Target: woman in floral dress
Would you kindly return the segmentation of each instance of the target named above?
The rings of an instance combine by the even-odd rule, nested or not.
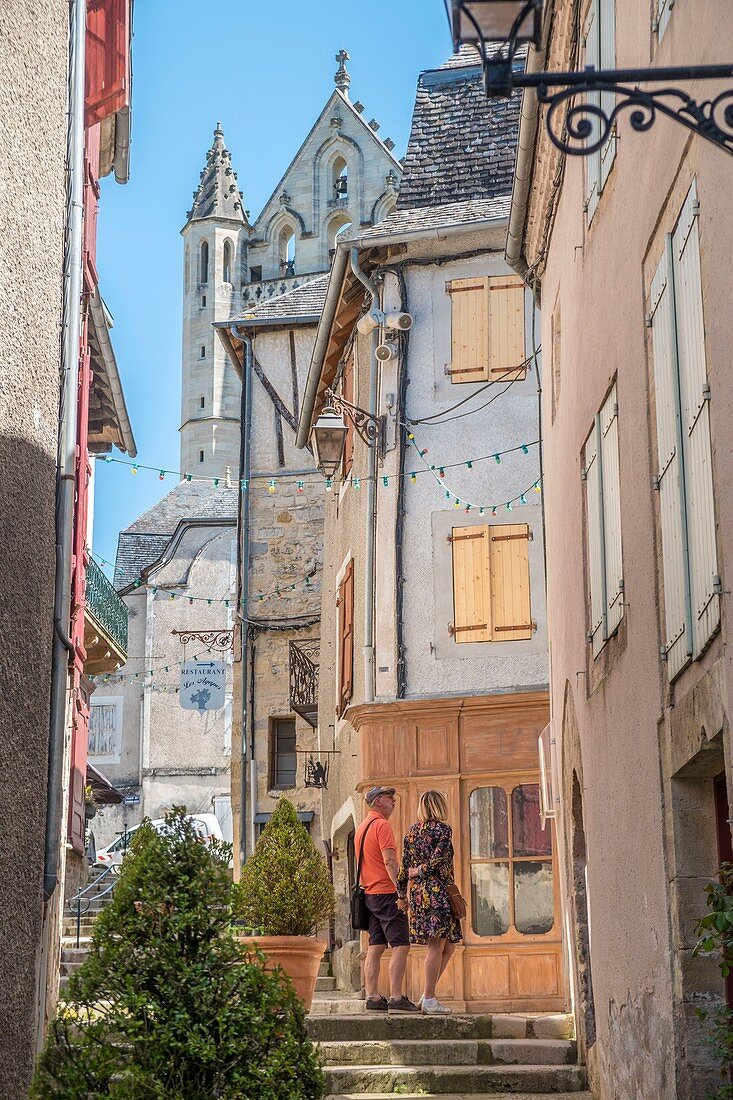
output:
[[[427,1014],[448,1014],[451,1010],[436,1000],[435,988],[462,936],[460,923],[452,914],[446,886],[454,882],[452,831],[446,820],[448,813],[446,798],[438,791],[427,791],[421,796],[418,811],[418,820],[410,829],[404,839],[402,863],[398,877],[398,894],[401,899],[408,898],[408,912],[411,944],[427,945],[424,994],[421,1000],[422,1013]]]

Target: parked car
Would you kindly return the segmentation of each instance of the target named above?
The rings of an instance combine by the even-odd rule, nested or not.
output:
[[[104,867],[116,867],[120,866],[136,832],[141,827],[138,825],[133,827],[96,853],[96,865]],[[204,813],[200,814],[188,815],[187,819],[193,822],[198,837],[207,844],[214,840],[223,840],[223,834],[218,820],[214,814]],[[149,822],[158,832],[163,832],[167,826],[163,819],[155,819]]]

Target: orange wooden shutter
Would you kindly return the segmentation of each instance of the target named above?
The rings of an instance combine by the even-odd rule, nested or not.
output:
[[[89,0],[87,12],[85,81],[85,119],[87,128],[100,122],[130,104],[131,73],[130,68],[131,0]]]
[[[453,573],[454,619],[450,631],[457,643],[491,641],[491,604],[489,584],[489,526],[471,526],[452,529],[451,538]]]
[[[339,587],[338,607],[339,639],[339,692],[338,717],[342,715],[352,697],[353,691],[353,623],[354,601],[354,576],[352,559],[347,565],[343,579]]]
[[[514,276],[500,276],[488,278],[488,338],[489,372],[491,378],[504,377],[508,381],[525,378],[526,367],[513,370],[525,361],[525,324],[524,305],[525,287],[521,278]]]
[[[446,370],[452,383],[478,382],[489,379],[488,344],[488,298],[487,294],[488,280],[485,276],[453,280],[445,285],[451,300],[451,361]]]
[[[492,641],[528,640],[532,638],[532,631],[528,543],[531,537],[528,524],[489,526],[490,546],[490,583],[491,597]]]

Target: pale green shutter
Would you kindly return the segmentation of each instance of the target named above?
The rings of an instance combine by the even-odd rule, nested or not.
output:
[[[600,64],[599,19],[598,0],[591,0],[584,32],[584,65],[598,68]],[[600,191],[601,165],[600,150],[583,158],[585,163],[586,179],[585,198],[588,222],[591,221],[599,199]],[[597,118],[593,115],[588,115],[592,128],[592,137],[594,141],[601,133]],[[597,107],[600,106],[600,92],[589,92],[586,97],[588,103]]]
[[[615,32],[615,0],[599,0],[599,67],[603,69],[611,69],[615,67],[616,61]],[[600,151],[600,168],[599,191],[603,190],[615,157],[616,147],[616,135],[614,130]],[[606,115],[610,116],[616,104],[616,95],[612,92],[601,92],[600,97],[600,106]]]
[[[598,447],[595,423],[584,447],[584,466],[586,485],[586,513],[588,544],[588,573],[590,589],[590,610],[591,614],[590,637],[594,657],[601,650],[607,637],[606,622],[605,566],[604,553],[601,454]]]
[[[608,638],[617,629],[623,614],[623,583],[619,457],[617,388],[614,384],[601,410],[599,419],[602,481],[606,606],[606,629]]]

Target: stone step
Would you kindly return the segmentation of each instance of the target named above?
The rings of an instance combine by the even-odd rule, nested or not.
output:
[[[330,976],[331,972],[330,967],[330,960],[325,955],[321,962],[319,972],[319,976]]]
[[[321,1041],[360,1042],[415,1039],[420,1040],[461,1039],[574,1039],[573,1016],[562,1014],[529,1015],[525,1014],[453,1014],[449,1016],[431,1016],[366,1012],[364,1001],[336,993],[331,996],[324,994],[315,997],[307,1023],[309,1033],[314,1040]]]
[[[350,1065],[325,1068],[326,1088],[330,1095],[356,1094],[373,1096],[380,1093],[409,1095],[410,1091],[419,1095],[432,1093],[441,1096],[453,1094],[494,1094],[498,1093],[551,1095],[561,1093],[580,1093],[587,1089],[585,1069],[577,1066],[532,1066],[522,1065],[500,1066],[496,1065],[480,1066],[366,1066]]]
[[[445,1094],[427,1093],[423,1091],[419,1093],[400,1093],[401,1100],[438,1100],[471,1100],[485,1100],[487,1093],[458,1093]],[[539,1100],[548,1094],[530,1093],[510,1093],[492,1093],[492,1100]],[[569,1093],[565,1092],[552,1094],[553,1100],[595,1100],[589,1091]],[[325,1100],[358,1100],[365,1095],[361,1092],[326,1096]],[[395,1093],[370,1093],[370,1100],[394,1100]]]
[[[356,1065],[385,1066],[498,1065],[568,1065],[576,1062],[576,1043],[566,1040],[510,1039],[478,1040],[448,1038],[441,1040],[430,1039],[375,1042],[323,1042],[318,1045],[325,1066]]]
[[[326,975],[319,975],[316,980],[315,989],[318,992],[335,991],[336,985],[335,977]]]

